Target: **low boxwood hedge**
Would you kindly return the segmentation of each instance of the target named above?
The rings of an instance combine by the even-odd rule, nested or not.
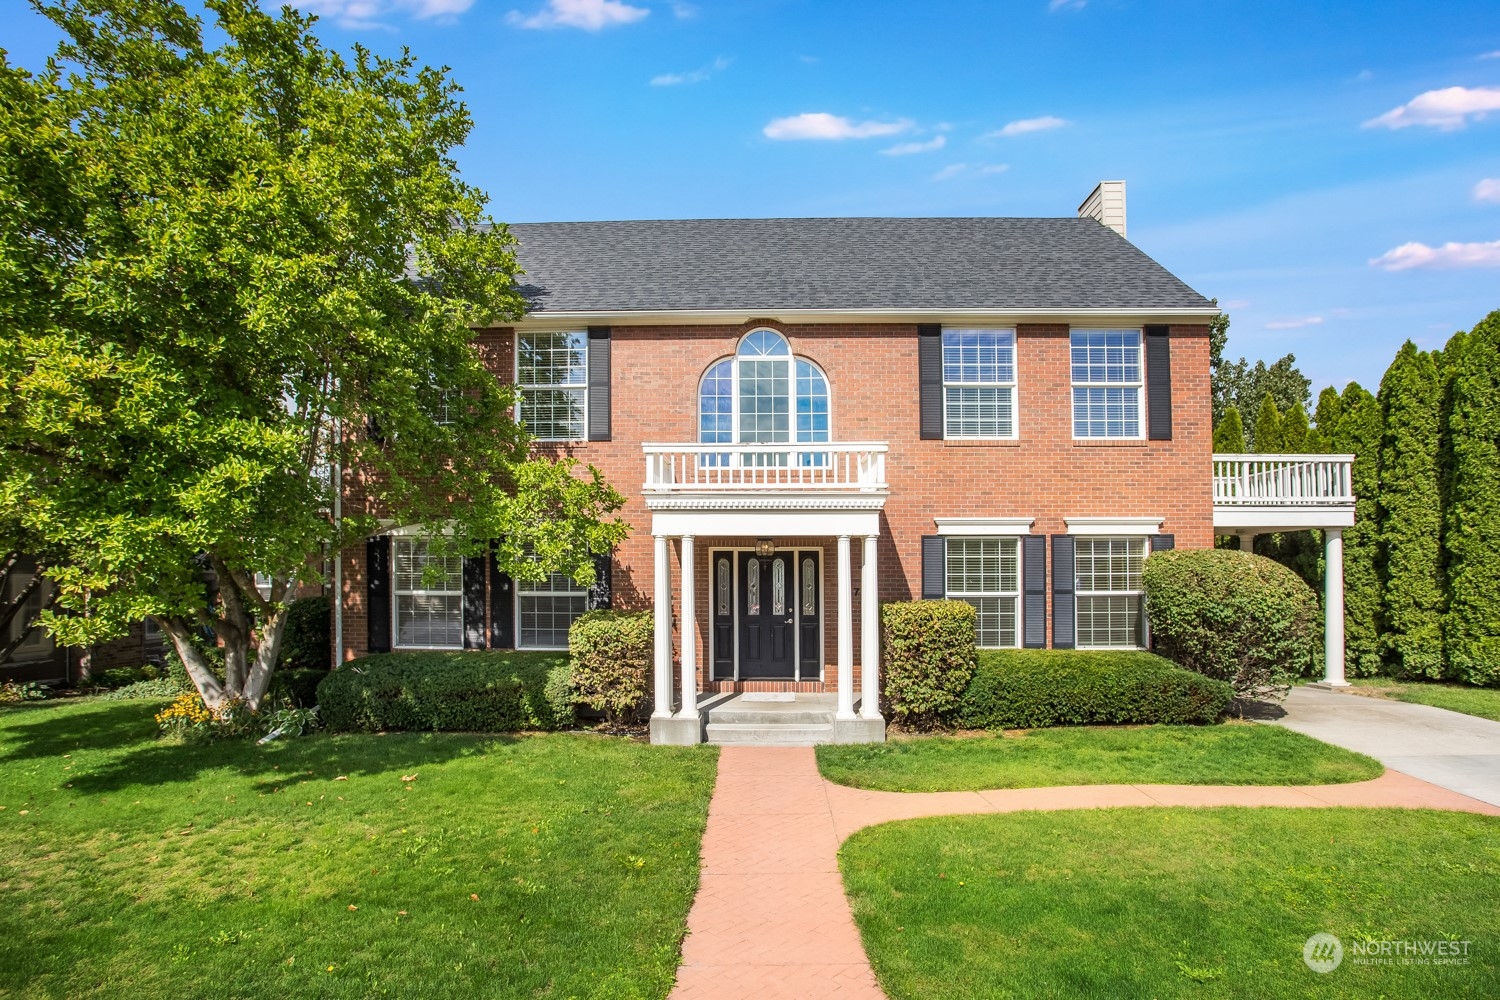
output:
[[[349,662],[326,675],[316,690],[322,721],[330,729],[352,731],[410,730],[492,732],[559,728],[572,720],[560,719],[546,696],[549,674],[568,669],[566,654],[500,651],[420,651],[370,655]]]
[[[1230,685],[1183,669],[1160,657],[1147,652],[1059,650],[981,650],[977,669],[962,699],[956,721],[965,727],[992,729],[1094,724],[1212,723],[1221,717],[1234,697]]]

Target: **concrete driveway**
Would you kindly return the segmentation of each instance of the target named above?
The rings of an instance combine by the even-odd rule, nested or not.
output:
[[[1386,767],[1494,805],[1500,805],[1500,723],[1432,707],[1303,686],[1294,688],[1283,705],[1286,715],[1275,722],[1320,740],[1377,758]]]

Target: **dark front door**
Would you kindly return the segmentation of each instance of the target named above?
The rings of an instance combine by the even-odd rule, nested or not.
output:
[[[795,552],[779,553],[767,558],[744,552],[738,554],[739,612],[739,678],[744,679],[796,679],[795,650],[796,607],[795,602]]]

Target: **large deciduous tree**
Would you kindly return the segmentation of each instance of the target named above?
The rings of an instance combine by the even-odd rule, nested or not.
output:
[[[484,216],[485,195],[460,180],[453,157],[472,124],[445,72],[355,48],[347,58],[319,44],[310,19],[289,8],[267,15],[251,0],[205,0],[210,25],[171,0],[33,0],[65,35],[55,58],[34,74],[0,61],[0,493],[61,558],[51,569],[62,610],[47,625],[65,643],[99,642],[150,615],[167,631],[208,705],[259,704],[277,657],[286,604],[299,582],[311,579],[326,544],[338,549],[375,528],[374,514],[435,531],[439,549],[474,556],[497,540],[502,569],[528,580],[556,571],[591,581],[592,558],[623,538],[622,497],[593,470],[531,457],[527,435],[510,416],[516,395],[484,368],[470,329],[521,315],[511,236]],[[369,508],[335,527],[330,518],[336,476],[355,469]],[[193,640],[209,628],[225,648],[224,677],[217,677]]]

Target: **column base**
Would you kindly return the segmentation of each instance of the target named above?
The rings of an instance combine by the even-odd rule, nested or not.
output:
[[[1352,686],[1347,680],[1322,680],[1309,683],[1307,687],[1325,690],[1341,690],[1349,688]]]
[[[834,719],[831,743],[838,744],[856,744],[885,742],[885,721],[878,716],[874,718]]]
[[[688,717],[679,716],[657,717],[653,716],[650,720],[650,742],[654,745],[687,746],[699,744],[703,741],[701,717],[695,715]]]

